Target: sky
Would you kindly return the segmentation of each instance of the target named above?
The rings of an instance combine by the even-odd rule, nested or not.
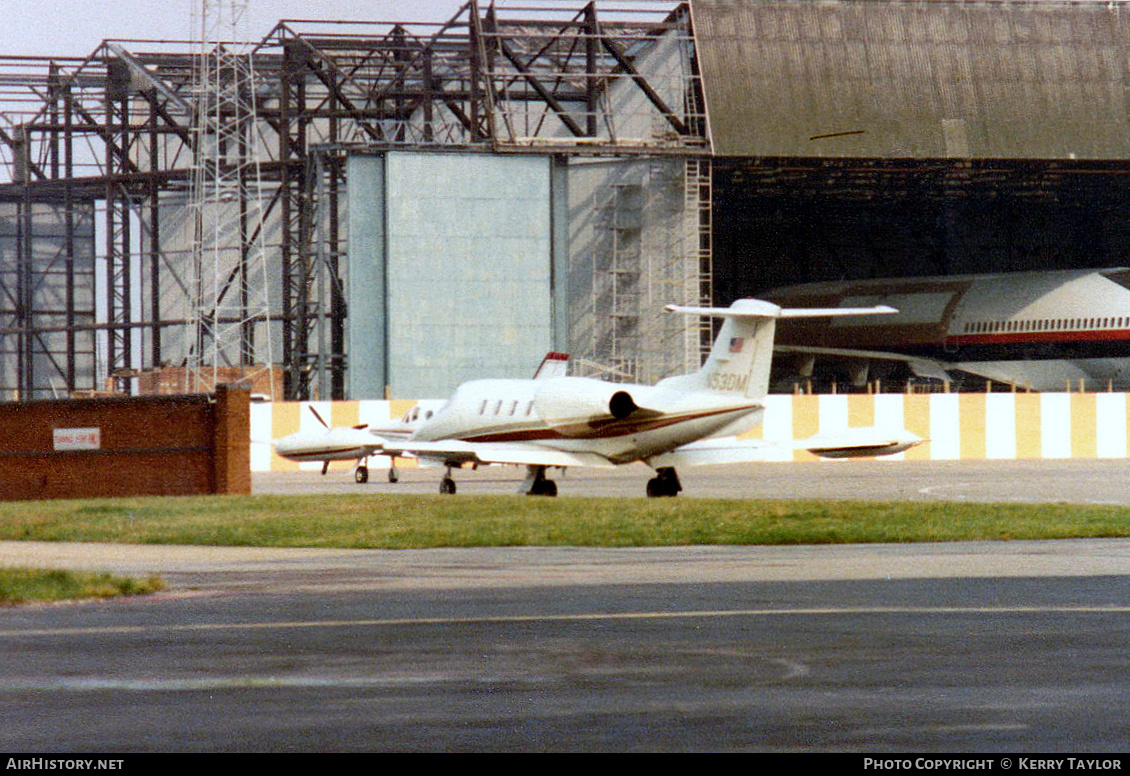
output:
[[[193,3],[200,0],[0,0],[0,56],[87,56],[105,39],[139,39],[190,40],[192,32]],[[251,39],[257,40],[268,34],[276,22],[283,18],[369,20],[446,21],[462,6],[464,0],[249,0],[248,32]]]

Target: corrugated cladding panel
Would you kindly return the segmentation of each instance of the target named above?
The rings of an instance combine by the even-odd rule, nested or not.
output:
[[[1130,83],[1130,6],[1123,2],[984,2],[849,0],[692,0],[692,17],[715,154],[737,156],[1102,159],[1130,158],[1130,124],[1127,95]]]
[[[551,159],[544,156],[392,151],[380,156],[354,155],[350,160],[349,350],[350,388],[353,399],[381,398],[387,389],[390,398],[443,398],[463,381],[478,378],[531,376],[547,351],[554,349],[552,195]]]

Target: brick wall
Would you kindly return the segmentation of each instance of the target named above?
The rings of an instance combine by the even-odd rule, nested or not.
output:
[[[249,390],[222,385],[213,396],[201,395],[75,399],[0,404],[0,499],[7,500],[150,495],[179,495],[250,492]]]

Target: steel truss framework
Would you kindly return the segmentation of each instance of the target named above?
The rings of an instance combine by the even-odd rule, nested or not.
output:
[[[346,155],[355,150],[450,147],[517,153],[701,156],[709,152],[687,6],[672,2],[636,3],[625,9],[603,10],[596,4],[531,3],[513,7],[470,1],[445,23],[313,21],[282,21],[253,47],[257,146],[265,200],[259,204],[272,227],[267,252],[275,266],[272,296],[286,399],[343,398],[347,365],[342,267],[346,238],[341,220]],[[190,298],[183,207],[197,162],[194,117],[202,108],[192,87],[195,52],[190,41],[106,41],[87,58],[0,58],[0,149],[8,179],[0,185],[0,200],[17,210],[19,272],[0,272],[0,338],[11,338],[20,357],[18,383],[0,386],[2,399],[32,398],[50,384],[77,390],[102,387],[106,379],[124,382],[140,370],[184,363],[183,334]],[[35,289],[49,270],[38,254],[63,252],[64,288],[87,282],[89,271],[76,268],[74,245],[94,211],[100,266],[96,320],[71,316],[61,325],[35,304]],[[36,251],[36,208],[51,207],[66,232],[46,251]],[[97,332],[98,368],[95,375],[76,373],[77,334]],[[674,46],[680,64],[673,73],[655,75],[644,64],[662,46]],[[48,347],[42,340],[46,322],[68,334]],[[36,348],[59,350],[35,360]],[[262,235],[243,233],[234,239],[255,241]],[[229,283],[242,283],[233,267]]]

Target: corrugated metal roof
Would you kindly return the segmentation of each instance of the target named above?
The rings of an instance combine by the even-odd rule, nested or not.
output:
[[[941,0],[691,0],[692,16],[714,151],[718,155],[828,157],[1130,159],[1130,3],[1076,1],[984,2]]]

